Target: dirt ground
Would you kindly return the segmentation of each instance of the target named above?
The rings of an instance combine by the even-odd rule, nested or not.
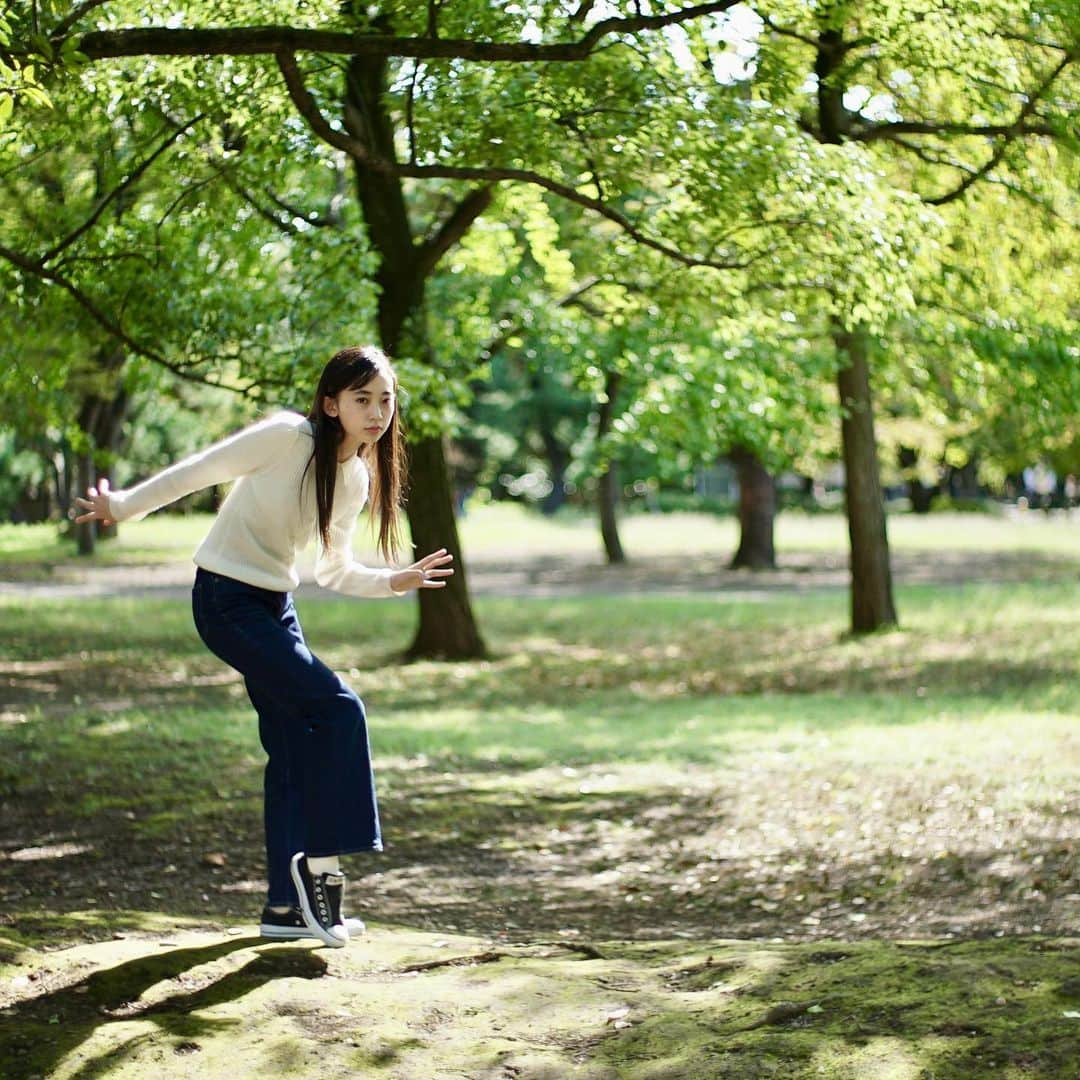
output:
[[[806,590],[848,588],[849,576],[846,558],[822,551],[785,551],[776,570],[767,573],[728,569],[725,556],[641,555],[622,565],[608,565],[595,557],[522,555],[509,559],[478,557],[468,561],[470,591],[477,596],[514,596],[547,597],[615,592],[689,594],[714,591],[728,598],[764,599],[779,593]],[[194,565],[186,559],[173,562],[138,565],[84,567],[70,561],[53,567],[0,565],[0,593],[27,598],[60,599],[81,596],[185,596],[194,577]],[[1037,552],[893,552],[892,559],[893,580],[899,584],[960,584],[978,581],[1003,583],[1039,580],[1075,580],[1076,566],[1072,561]],[[297,595],[314,596],[325,593],[312,580],[309,564],[300,562],[302,583]]]

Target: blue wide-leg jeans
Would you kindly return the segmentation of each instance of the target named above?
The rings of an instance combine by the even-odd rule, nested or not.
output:
[[[199,568],[193,588],[193,612],[197,631],[210,650],[244,677],[248,695],[258,714],[260,738],[268,757],[264,777],[264,811],[269,905],[296,905],[297,898],[289,870],[290,858],[299,850],[312,857],[383,849],[364,707],[358,695],[308,649],[290,594],[266,590]]]

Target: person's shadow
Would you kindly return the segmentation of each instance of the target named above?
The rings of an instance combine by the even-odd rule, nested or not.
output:
[[[318,978],[326,974],[327,962],[315,951],[278,946],[259,951],[241,967],[220,975],[192,971],[231,953],[265,943],[263,938],[249,936],[202,947],[173,949],[160,954],[140,957],[92,974],[82,980],[17,1003],[0,1012],[0,1076],[5,1080],[28,1080],[33,1077],[47,1078],[64,1058],[106,1024],[145,1019],[178,1040],[174,1047],[179,1052],[198,1050],[198,1038],[240,1022],[196,1016],[199,1011],[238,998],[277,978]],[[151,1037],[145,1033],[86,1062],[71,1078],[81,1080],[106,1075],[134,1045]],[[153,1004],[143,1005],[139,1000],[145,991],[166,980],[177,980],[182,989]],[[178,981],[191,970],[191,985],[183,986]]]

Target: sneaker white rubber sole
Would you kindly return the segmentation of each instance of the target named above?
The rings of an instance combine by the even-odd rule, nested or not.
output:
[[[260,937],[270,940],[283,940],[283,941],[321,938],[312,931],[306,925],[293,927],[267,924],[260,924]],[[362,919],[349,917],[342,920],[350,939],[366,934],[366,926]]]

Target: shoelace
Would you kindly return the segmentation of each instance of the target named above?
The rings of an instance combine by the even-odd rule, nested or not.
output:
[[[331,925],[331,910],[330,899],[327,893],[327,888],[331,887],[341,889],[343,885],[343,879],[336,880],[332,886],[326,881],[326,875],[312,879],[314,897],[318,911],[319,922],[325,926]]]

